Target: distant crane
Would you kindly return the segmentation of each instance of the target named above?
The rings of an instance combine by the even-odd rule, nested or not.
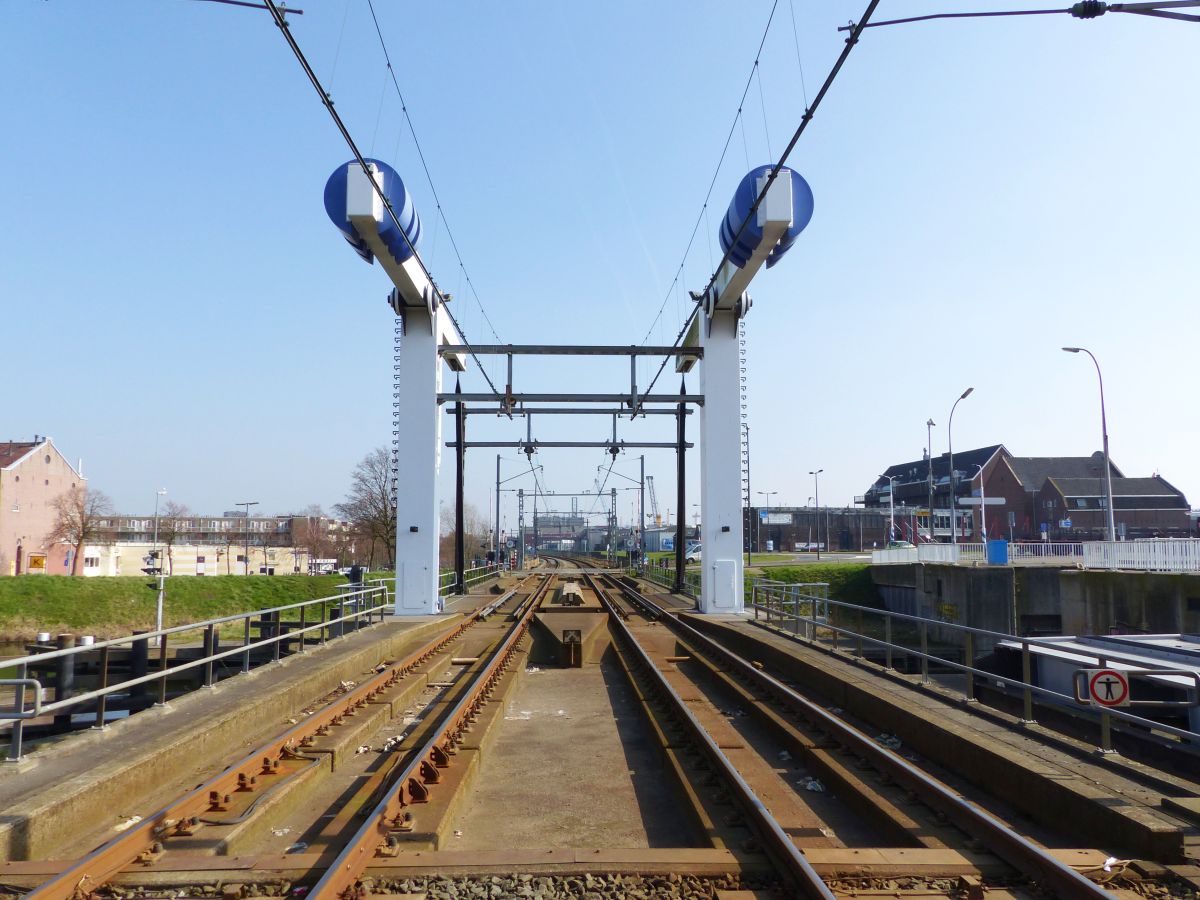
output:
[[[660,514],[654,484],[654,480],[652,475],[647,475],[645,481],[649,492],[651,509],[654,521],[656,527],[662,525],[662,517]]]

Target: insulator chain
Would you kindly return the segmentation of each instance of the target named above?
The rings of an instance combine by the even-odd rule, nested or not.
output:
[[[745,319],[738,319],[739,352],[740,398],[740,417],[742,422],[746,422],[748,415],[747,390],[747,348]],[[743,488],[743,499],[746,505],[750,506],[749,455],[749,437],[746,429],[741,427],[741,473]]]
[[[402,380],[400,372],[401,348],[403,329],[403,320],[397,316],[394,321],[393,352],[393,395],[392,407],[393,423],[390,460],[390,472],[393,488],[398,481],[401,423],[399,410],[402,385]]]

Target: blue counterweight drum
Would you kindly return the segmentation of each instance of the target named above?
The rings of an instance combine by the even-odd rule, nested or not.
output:
[[[751,170],[739,183],[720,229],[719,237],[722,250],[736,267],[743,268],[763,241],[763,230],[755,215],[746,226],[731,252],[730,246],[759,193],[758,180],[772,171],[773,165],[764,165]],[[792,183],[792,224],[768,255],[766,265],[769,269],[789,250],[796,238],[812,219],[815,201],[810,187],[802,176],[787,167],[782,167],[777,179],[790,178]]]
[[[329,218],[363,259],[370,263],[374,258],[372,252],[361,239],[347,218],[347,186],[351,171],[356,170],[361,174],[361,168],[355,160],[337,168],[327,181],[324,191],[324,205]],[[366,159],[368,163],[378,167],[377,179],[384,194],[388,198],[413,246],[417,246],[421,233],[420,219],[399,174],[387,164],[375,159]],[[403,262],[414,254],[390,216],[385,211],[378,223],[378,234],[397,262]]]

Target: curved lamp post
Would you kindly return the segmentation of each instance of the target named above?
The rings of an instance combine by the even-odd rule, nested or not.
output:
[[[1109,541],[1113,543],[1116,539],[1111,478],[1111,466],[1109,456],[1109,444],[1107,431],[1105,406],[1102,374],[1097,359],[1091,351],[1081,347],[1063,347],[1064,352],[1075,353],[1084,352],[1093,360],[1099,381],[1102,429],[1102,444],[1105,472],[1105,482],[1107,517],[1107,532]]]
[[[973,387],[968,387],[959,397],[952,406],[948,422],[949,487],[950,491],[950,503],[951,543],[956,545],[956,522],[957,518],[956,511],[956,490],[952,443],[952,422],[955,409],[959,403],[973,392]]]
[[[820,513],[819,490],[819,474],[823,473],[823,468],[814,471],[810,471],[809,474],[814,476],[814,495],[817,514],[817,542],[816,559],[820,561],[821,545]]]

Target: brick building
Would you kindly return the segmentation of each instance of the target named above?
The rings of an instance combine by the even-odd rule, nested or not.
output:
[[[35,435],[31,442],[8,441],[0,443],[0,575],[37,574],[66,574],[70,573],[72,548],[60,543],[50,543],[48,536],[55,524],[54,499],[78,485],[86,484],[86,480],[67,460],[48,437]]]
[[[958,541],[983,541],[981,505],[963,506],[961,499],[980,496],[1003,502],[986,506],[987,537],[1015,540],[1105,540],[1108,516],[1105,509],[1104,460],[1100,451],[1085,457],[1015,457],[1001,444],[955,453],[953,479],[948,454],[892,465],[861,497],[866,508],[888,508],[890,484],[894,483],[894,501],[897,508],[897,529],[905,540],[951,540],[951,509],[957,510],[955,525]],[[1162,477],[1128,478],[1110,459],[1114,504],[1114,516],[1119,538],[1182,537],[1195,533],[1185,496]],[[932,491],[932,529],[929,497]]]

